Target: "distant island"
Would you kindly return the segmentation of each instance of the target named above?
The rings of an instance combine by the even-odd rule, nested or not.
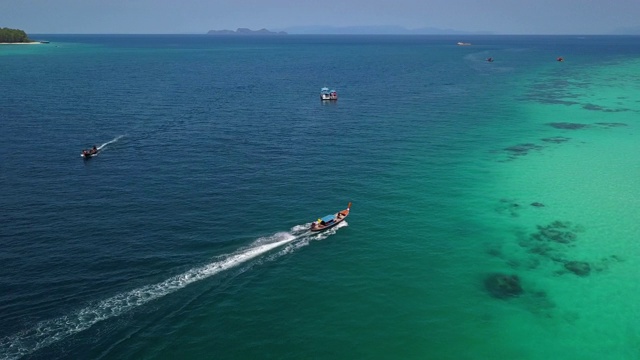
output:
[[[212,30],[208,31],[207,35],[287,35],[287,33],[283,31],[277,32],[270,31],[264,28],[257,30],[253,30],[246,28],[239,28],[235,31],[231,30]]]
[[[248,28],[239,28],[235,31],[231,30],[212,30],[208,31],[207,35],[287,35],[291,34],[298,35],[489,35],[493,33],[482,31],[473,32],[450,29],[443,29],[428,27],[413,29],[409,29],[399,26],[347,26],[343,27],[325,26],[295,26],[293,27],[277,29],[275,31],[271,31],[264,28],[259,30],[252,30]]]
[[[0,28],[0,43],[33,43],[33,41],[29,39],[26,33],[22,30],[16,29],[12,29],[4,27],[5,28]]]
[[[391,26],[344,26],[340,27],[330,26],[297,26],[279,29],[285,31],[289,34],[312,35],[402,35],[492,35],[492,33],[487,31],[466,31],[451,29],[445,29],[430,27],[426,27],[410,29],[400,26]]]

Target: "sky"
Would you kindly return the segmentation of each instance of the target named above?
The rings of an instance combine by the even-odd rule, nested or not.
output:
[[[435,28],[474,32],[480,31],[498,34],[609,34],[621,28],[635,28],[640,35],[640,0],[334,0],[124,0],[0,0],[0,26],[24,30],[28,34],[186,34],[203,34],[210,30],[245,28],[279,30],[301,26],[327,26],[336,27],[359,26],[400,26],[408,29]]]

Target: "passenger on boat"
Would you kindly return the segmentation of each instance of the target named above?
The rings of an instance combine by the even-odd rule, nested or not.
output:
[[[94,145],[92,149],[90,150],[90,154],[96,154],[97,152],[97,147]]]

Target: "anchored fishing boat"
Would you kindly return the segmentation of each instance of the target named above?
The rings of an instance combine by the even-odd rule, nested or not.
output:
[[[324,86],[321,90],[320,95],[321,100],[337,100],[338,98],[338,96],[336,90],[329,90],[329,88],[325,87]]]
[[[325,230],[334,226],[338,224],[343,221],[349,215],[350,209],[352,203],[349,201],[347,208],[338,212],[334,214],[325,216],[312,223],[310,227],[310,231],[320,231]]]

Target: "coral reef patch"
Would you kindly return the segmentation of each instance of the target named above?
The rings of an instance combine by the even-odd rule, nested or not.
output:
[[[543,146],[531,143],[526,143],[524,144],[520,144],[508,147],[504,149],[506,151],[513,156],[523,156],[527,155],[530,151],[539,150],[543,149]]]
[[[507,213],[513,217],[519,217],[519,211],[526,207],[520,205],[517,201],[513,199],[503,198],[499,202],[495,209],[497,212],[502,214]],[[530,203],[530,206],[537,208],[546,207],[543,203],[536,201]]]
[[[557,144],[566,142],[570,140],[570,138],[559,136],[555,137],[545,138],[541,139],[541,140],[548,143],[555,143]]]
[[[489,293],[492,296],[499,299],[505,299],[519,296],[524,292],[518,276],[516,275],[511,275],[500,273],[494,273],[488,275],[484,280],[484,284],[486,289]]]
[[[606,122],[599,122],[594,124],[607,128],[622,127],[628,126],[628,124],[624,123]]]
[[[564,244],[568,244],[576,240],[577,234],[571,229],[572,225],[570,222],[555,221],[550,224],[546,226],[542,226],[538,225],[538,232],[531,235],[532,238],[539,241],[543,241],[548,242],[550,241]]]
[[[606,108],[602,106],[594,104],[588,103],[587,104],[583,104],[582,108],[586,110],[594,111],[611,112],[618,112],[631,111],[628,109],[623,109],[625,108],[618,109],[614,109]]]
[[[554,122],[546,124],[548,125],[558,129],[562,129],[573,130],[582,129],[588,126],[587,124],[574,123],[566,122]]]
[[[589,263],[588,262],[580,261],[567,261],[564,265],[565,269],[569,270],[570,271],[579,276],[588,276],[591,271],[591,267]]]

